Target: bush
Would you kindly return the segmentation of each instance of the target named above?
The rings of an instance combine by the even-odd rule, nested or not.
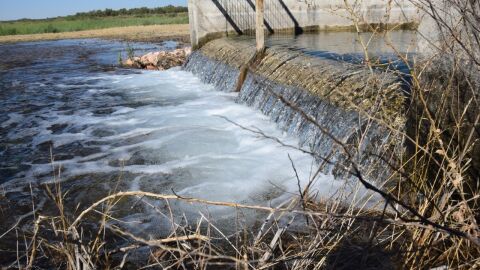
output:
[[[44,29],[44,33],[56,33],[60,32],[58,28],[55,27],[51,24],[50,24],[45,28]]]
[[[18,32],[16,28],[6,28],[0,27],[0,35],[14,35],[18,34]]]

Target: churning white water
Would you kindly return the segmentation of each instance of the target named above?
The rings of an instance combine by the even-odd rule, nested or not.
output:
[[[242,126],[252,129],[258,129],[270,136],[278,138],[288,145],[298,146],[298,141],[281,131],[262,114],[250,108],[234,103],[235,94],[228,94],[214,90],[212,86],[203,84],[190,73],[177,70],[160,73],[145,73],[135,76],[113,77],[114,82],[121,86],[116,91],[120,90],[133,99],[161,100],[173,104],[165,106],[148,106],[136,109],[119,109],[110,120],[106,120],[113,129],[122,127],[123,132],[117,131],[113,138],[131,138],[141,136],[146,139],[132,145],[117,147],[109,147],[105,150],[119,159],[130,159],[129,148],[140,147],[154,160],[164,161],[146,166],[126,166],[124,170],[139,173],[171,172],[176,169],[187,170],[192,176],[177,192],[184,195],[227,201],[248,201],[263,194],[268,194],[274,189],[283,188],[290,193],[298,191],[296,178],[293,166],[297,169],[298,175],[304,186],[309,181],[316,167],[313,162],[312,157],[299,151],[285,148],[274,141],[266,139],[231,123],[226,118]],[[317,187],[321,188],[323,194],[328,194],[333,183],[331,178],[324,176],[318,179]],[[174,104],[177,100],[182,100],[182,104]],[[292,167],[288,154],[294,162]]]
[[[282,146],[277,142],[242,128],[237,125],[262,132],[292,146],[298,146],[297,139],[283,132],[265,116],[253,109],[235,102],[236,93],[226,93],[203,83],[191,73],[178,68],[163,72],[133,71],[104,67],[114,62],[117,54],[124,45],[99,41],[85,41],[83,45],[73,41],[59,41],[5,48],[14,52],[35,49],[37,59],[28,65],[15,67],[2,73],[3,102],[1,131],[4,148],[0,154],[2,167],[0,185],[10,198],[23,198],[28,205],[28,183],[40,184],[61,181],[73,206],[86,206],[105,195],[116,191],[139,190],[215,200],[256,204],[266,204],[273,200],[298,193],[299,185],[304,186],[309,182],[317,167],[312,157],[300,151]],[[342,183],[322,174],[315,181],[315,187],[319,193],[326,196],[334,192]],[[94,47],[94,53],[86,49]],[[299,181],[293,167],[297,170]]]
[[[130,104],[147,104],[143,106],[116,106],[109,115],[95,116],[88,112],[65,116],[54,114],[48,115],[44,125],[61,124],[76,126],[89,125],[81,133],[43,134],[35,138],[38,143],[48,140],[52,141],[54,148],[76,142],[84,144],[95,141],[101,148],[100,153],[55,162],[64,169],[63,177],[69,178],[78,175],[103,172],[107,173],[119,170],[137,175],[130,184],[130,189],[171,193],[170,190],[162,190],[161,186],[166,184],[180,195],[214,200],[244,202],[272,193],[272,189],[282,188],[286,191],[294,192],[298,190],[296,177],[288,155],[290,155],[301,179],[304,183],[308,182],[315,167],[310,156],[296,150],[288,149],[271,140],[266,139],[229,122],[224,117],[242,126],[259,129],[266,134],[280,139],[285,143],[296,146],[298,142],[281,131],[262,114],[252,109],[234,102],[235,95],[218,91],[211,86],[202,83],[190,73],[177,69],[164,72],[144,72],[137,74],[99,76],[96,88],[85,92],[85,98],[95,98],[93,94],[112,95],[120,95]],[[327,194],[332,184],[330,177],[324,176],[319,179],[317,185]],[[50,164],[33,165],[32,171],[33,175],[43,173],[51,169]],[[141,181],[148,176],[163,175],[168,174],[179,176],[154,182],[149,176],[147,183]],[[99,130],[109,132],[108,136],[97,137]],[[140,156],[141,162],[134,160]]]

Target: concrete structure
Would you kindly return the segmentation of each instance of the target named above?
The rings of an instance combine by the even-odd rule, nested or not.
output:
[[[389,129],[402,130],[405,122],[404,108],[405,98],[401,90],[401,84],[395,75],[376,71],[372,74],[368,68],[350,63],[311,56],[279,46],[269,46],[265,51],[262,58],[249,68],[236,100],[247,105],[258,109],[269,117],[288,133],[298,136],[300,145],[312,152],[319,158],[323,172],[332,174],[339,179],[347,179],[351,177],[344,162],[349,159],[342,147],[338,147],[339,140],[358,150],[359,159],[366,179],[383,183],[392,173],[388,164],[397,164],[403,151],[403,141],[401,133],[393,132]],[[238,90],[242,69],[256,53],[256,47],[253,40],[235,40],[227,38],[220,38],[207,43],[191,55],[185,69],[195,74],[204,82],[213,84],[217,89],[228,92]],[[325,164],[322,158],[326,158],[330,161]],[[333,140],[332,134],[338,141]],[[369,119],[382,119],[373,121]]]
[[[401,24],[417,25],[419,21],[419,15],[417,9],[407,0],[392,1],[391,6],[388,6],[388,1],[380,0],[367,0],[359,1],[359,5],[353,6],[353,1],[346,5],[343,0],[265,0],[265,29],[271,33],[282,31],[300,32],[304,31],[350,29],[355,25],[355,19],[360,25],[371,24],[380,24],[384,25]],[[196,47],[200,46],[210,39],[231,34],[254,34],[255,24],[255,0],[189,0],[188,3],[192,46]],[[357,16],[352,21],[352,13]]]

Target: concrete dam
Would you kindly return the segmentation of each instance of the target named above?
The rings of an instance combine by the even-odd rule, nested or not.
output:
[[[416,218],[403,221],[414,221],[439,228],[438,224],[450,226],[448,234],[453,235],[452,228],[463,228],[457,234],[480,246],[478,238],[480,165],[480,75],[479,2],[463,1],[397,1],[255,0],[236,1],[222,0],[189,0],[189,9],[192,45],[195,49],[184,68],[221,91],[238,92],[236,102],[250,106],[260,111],[287,133],[298,137],[301,150],[314,156],[318,166],[317,173],[324,173],[349,186],[361,186],[383,198],[382,210],[396,216],[406,214]],[[403,259],[398,267],[414,269],[456,268],[454,263],[418,263],[416,257],[409,268]],[[442,233],[422,229],[409,245],[414,246],[425,241],[425,234],[438,235]],[[479,258],[478,248],[468,245],[464,249],[471,258]],[[362,207],[368,203],[351,201],[349,207]],[[269,139],[276,140],[254,128],[252,130]],[[435,244],[431,241],[423,247],[430,250]],[[300,201],[309,190],[308,185],[303,194],[300,190]],[[348,251],[344,259],[351,260],[352,251]],[[356,269],[359,265],[353,262],[348,269]],[[357,193],[344,195],[357,197]],[[445,251],[442,256],[449,257]]]
[[[350,30],[355,29],[355,22],[361,27],[367,25],[391,25],[414,28],[418,25],[421,19],[421,14],[411,1],[404,0],[391,2],[379,0],[350,1],[333,0],[265,0],[264,9],[264,20],[265,30],[270,34],[285,32],[296,33],[323,31],[329,31]],[[211,39],[221,36],[251,34],[255,31],[255,0],[189,0],[188,4],[191,35],[191,41],[194,48],[199,46]]]
[[[398,128],[405,122],[402,115],[404,98],[401,93],[401,83],[393,76],[383,77],[379,75],[375,77],[370,76],[368,69],[359,69],[356,65],[318,58],[276,47],[268,48],[265,56],[254,71],[248,74],[238,96],[237,101],[259,109],[288,132],[299,136],[303,147],[315,153],[318,157],[318,161],[325,164],[324,170],[338,177],[346,176],[344,162],[347,158],[341,146],[336,143],[334,137],[351,146],[361,143],[359,155],[364,166],[374,170],[376,176],[386,179],[390,171],[384,162],[376,156],[389,153],[388,160],[395,159],[401,150],[401,140],[383,123],[388,123]],[[213,84],[221,91],[234,91],[240,74],[241,67],[256,51],[253,43],[220,39],[209,42],[193,54],[185,68],[196,74],[204,81]],[[379,92],[384,100],[375,100]],[[373,121],[365,115],[378,119]],[[388,99],[389,105],[384,104]]]
[[[382,182],[392,177],[392,173],[400,161],[405,148],[402,137],[398,131],[405,128],[405,82],[408,76],[382,70],[370,70],[362,63],[365,59],[361,52],[344,45],[344,41],[360,46],[356,40],[356,27],[395,27],[399,29],[413,29],[419,24],[419,13],[408,1],[401,1],[390,7],[384,1],[364,1],[354,9],[367,19],[364,24],[347,19],[351,11],[342,1],[266,0],[264,18],[265,32],[271,35],[267,39],[267,47],[263,56],[252,64],[251,60],[256,54],[254,39],[247,37],[255,31],[255,7],[253,1],[199,0],[189,2],[192,44],[196,49],[186,64],[185,69],[194,73],[205,82],[214,84],[218,90],[230,92],[239,91],[237,102],[256,108],[269,117],[287,132],[300,138],[300,146],[313,154],[321,165],[322,171],[338,178],[351,178],[349,164],[353,161],[359,165],[369,179]],[[296,44],[292,36],[300,33],[316,41]],[[386,55],[387,45],[377,45],[369,49],[379,50],[377,61]],[[333,40],[333,48],[321,48]],[[409,40],[396,44],[401,46],[413,41]],[[247,65],[249,70],[243,74]]]

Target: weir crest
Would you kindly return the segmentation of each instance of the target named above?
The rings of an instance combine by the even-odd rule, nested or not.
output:
[[[323,173],[330,173],[339,179],[355,178],[351,175],[350,161],[356,162],[367,180],[379,183],[389,179],[401,159],[403,148],[401,132],[405,123],[404,110],[405,97],[402,93],[400,78],[388,72],[372,72],[366,67],[353,64],[314,57],[286,49],[273,46],[267,49],[262,59],[250,66],[236,101],[255,108],[269,117],[288,133],[299,136],[301,148],[314,153]],[[206,44],[191,55],[184,68],[200,77],[202,81],[213,84],[218,90],[230,92],[235,90],[241,67],[249,61],[255,53],[255,47],[252,41],[234,41],[227,39],[217,39]]]

